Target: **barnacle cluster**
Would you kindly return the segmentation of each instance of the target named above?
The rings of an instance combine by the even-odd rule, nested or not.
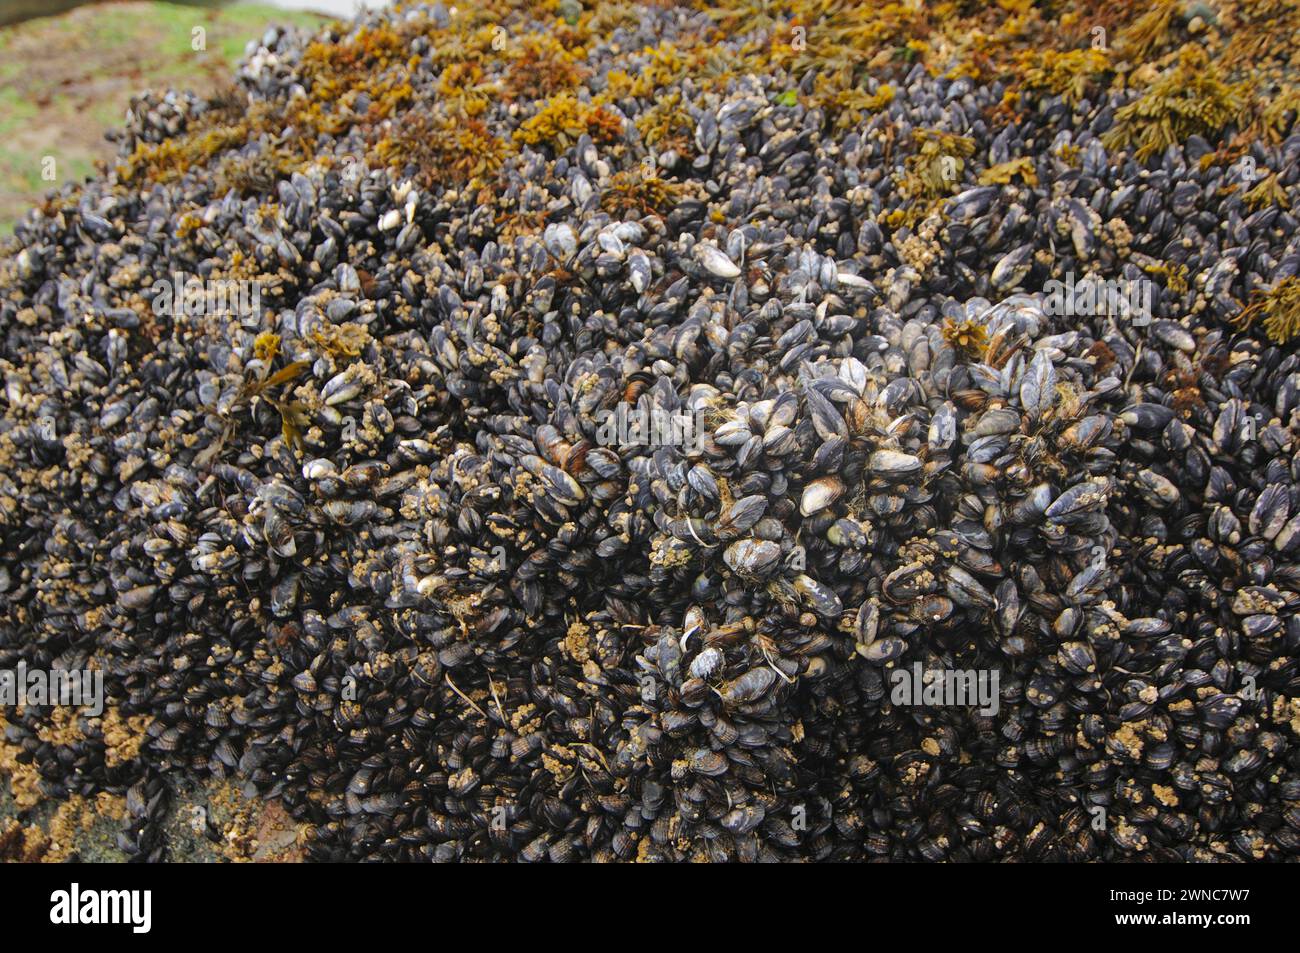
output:
[[[47,197],[0,248],[0,668],[101,674],[103,710],[0,699],[0,772],[16,816],[0,821],[0,857],[70,859],[79,855],[40,827],[112,824],[121,857],[166,860],[179,843],[174,813],[197,790],[235,790],[275,806],[312,860],[1268,860],[1300,858],[1300,226],[1294,0],[1080,4],[710,0],[676,4],[503,1],[480,4],[406,3],[310,34],[275,29],[251,43],[230,87],[208,99],[173,91],[134,99],[113,166]],[[248,842],[243,822],[194,832],[203,840]]]

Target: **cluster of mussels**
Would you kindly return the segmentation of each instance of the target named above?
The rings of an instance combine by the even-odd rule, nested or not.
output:
[[[120,167],[57,194],[19,223],[0,260],[0,665],[102,671],[108,710],[99,718],[31,705],[3,708],[6,762],[35,773],[42,798],[126,794],[122,849],[143,860],[167,857],[162,823],[179,778],[232,778],[297,818],[314,859],[731,860],[1281,860],[1300,856],[1300,358],[1240,314],[1300,272],[1300,132],[1255,139],[1232,161],[1214,161],[1237,127],[1194,133],[1143,161],[1105,136],[1137,90],[1007,96],[1006,85],[894,61],[891,94],[843,125],[807,99],[816,76],[691,74],[606,96],[611,74],[660,62],[643,52],[717,28],[707,11],[650,3],[568,60],[544,49],[508,60],[512,34],[571,24],[573,8],[538,27],[535,10],[456,29],[454,10],[420,4],[309,38],[273,30],[252,47],[225,99],[141,97],[122,136],[122,157],[151,156],[148,176]],[[321,125],[292,169],[267,161],[268,135],[226,142],[220,125],[204,126],[219,163],[165,164],[208,113],[301,108],[324,88],[357,120]],[[320,53],[387,31],[403,85],[357,94],[329,86]],[[898,690],[901,683],[966,672],[997,691],[982,701]],[[253,282],[260,305],[242,310],[183,293],[191,280]],[[375,130],[396,141],[422,109],[429,140],[382,162]],[[459,129],[430,121],[428,108],[453,95],[479,103]],[[496,30],[507,60],[447,49]],[[455,182],[454,137],[483,142]],[[721,52],[749,45],[768,25],[715,37]],[[1097,289],[1062,309],[1050,281]],[[474,93],[536,75],[532,95]],[[1137,309],[1104,290],[1119,283],[1146,289]],[[640,134],[653,110],[667,132],[657,148]],[[138,732],[128,757],[108,735]],[[670,418],[676,428],[610,426]]]

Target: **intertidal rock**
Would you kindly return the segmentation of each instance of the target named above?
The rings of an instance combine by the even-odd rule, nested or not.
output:
[[[847,5],[798,36],[800,4],[499,5],[499,14],[416,4],[310,36],[272,31],[253,45],[226,95],[140,97],[121,136],[121,163],[30,212],[0,256],[0,666],[101,671],[107,713],[71,716],[41,705],[4,705],[4,748],[50,798],[125,795],[124,851],[149,860],[168,856],[160,819],[180,778],[229,778],[286,806],[316,859],[724,860],[1293,859],[1300,848],[1300,454],[1300,360],[1287,340],[1300,324],[1296,94],[1272,82],[1272,52],[1243,67],[1233,36],[1189,38],[1182,20],[1112,22],[1116,51],[1089,45],[1085,9],[1054,25],[1035,9],[976,57],[968,21],[931,19],[928,44],[870,4]],[[855,18],[879,15],[891,35],[878,50]]]

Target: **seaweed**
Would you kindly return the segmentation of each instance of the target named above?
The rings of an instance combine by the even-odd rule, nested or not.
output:
[[[164,183],[178,179],[191,169],[204,167],[215,156],[225,151],[245,144],[249,137],[248,124],[242,123],[202,128],[155,143],[139,142],[131,154],[117,169],[119,178],[125,182],[146,181]]]
[[[1161,261],[1145,265],[1143,269],[1146,273],[1159,276],[1165,279],[1165,285],[1168,291],[1177,295],[1183,294],[1189,289],[1188,276],[1189,270],[1187,264]]]
[[[487,112],[493,96],[500,91],[496,83],[485,82],[482,68],[478,63],[467,61],[449,64],[444,69],[437,85],[438,92],[442,95],[444,105],[451,111],[470,117],[480,116]]]
[[[1181,144],[1195,133],[1211,140],[1217,139],[1229,124],[1241,119],[1247,99],[1248,86],[1244,83],[1228,84],[1223,81],[1218,71],[1200,47],[1189,45],[1181,50],[1177,65],[1160,76],[1141,97],[1116,111],[1115,125],[1103,135],[1103,143],[1110,149],[1135,148],[1137,161],[1145,162],[1171,145]]]
[[[600,106],[581,102],[572,93],[564,92],[549,99],[534,116],[523,122],[513,135],[517,141],[529,145],[548,144],[560,150],[567,149],[585,132],[595,141],[609,144],[618,142],[622,138],[623,124],[619,117]]]
[[[990,167],[982,172],[977,179],[979,185],[1002,184],[1007,184],[1014,178],[1018,176],[1026,185],[1036,185],[1038,181],[1032,158],[1027,156],[1023,156]]]
[[[542,34],[530,34],[520,39],[521,51],[506,70],[506,92],[511,98],[529,100],[552,96],[562,91],[575,89],[587,76],[588,71],[578,66],[573,53],[566,49],[554,37]]]
[[[324,353],[337,360],[345,358],[352,359],[359,356],[371,340],[370,332],[365,326],[352,322],[347,322],[341,325],[326,324],[312,333],[311,339]]]
[[[1259,184],[1244,194],[1243,200],[1247,205],[1256,210],[1275,205],[1280,208],[1286,208],[1290,205],[1286,192],[1279,179],[1277,173],[1272,173],[1262,178]]]
[[[1128,57],[1135,61],[1148,61],[1173,41],[1172,29],[1174,17],[1180,6],[1179,0],[1157,0],[1154,6],[1125,29],[1117,40],[1117,47]]]
[[[968,360],[978,360],[984,352],[988,342],[987,331],[984,325],[973,319],[967,319],[957,323],[951,318],[945,318],[941,331],[944,341]]]
[[[671,150],[687,160],[694,158],[695,152],[693,130],[688,116],[683,109],[680,91],[675,90],[660,99],[657,103],[636,118],[635,124],[645,144],[661,152]]]
[[[221,195],[233,190],[237,195],[246,196],[264,195],[273,190],[276,181],[289,176],[302,165],[301,157],[282,147],[264,146],[253,154],[233,153],[222,158],[214,171],[215,193]]]
[[[1300,47],[1295,40],[1300,33],[1300,4],[1295,0],[1247,0],[1234,4],[1223,11],[1224,31],[1228,42],[1219,57],[1227,68],[1248,70],[1255,73],[1271,67],[1280,67],[1285,72],[1300,68]]]
[[[1023,71],[1023,85],[1029,89],[1044,89],[1071,104],[1077,103],[1112,70],[1109,55],[1103,50],[1088,48],[1063,51],[1049,49],[1022,54],[1020,64]]]
[[[613,177],[610,185],[601,195],[601,207],[610,214],[625,215],[632,211],[648,214],[665,214],[680,198],[683,192],[683,186],[653,174],[647,175],[637,168],[616,173]]]
[[[847,86],[848,79],[844,73],[832,78],[819,74],[814,82],[814,101],[826,111],[835,129],[843,129],[857,125],[865,114],[875,113],[885,109],[892,103],[895,94],[892,85],[882,82],[874,93],[868,93],[865,89]]]
[[[919,150],[904,161],[904,172],[900,177],[900,191],[910,202],[909,206],[890,218],[889,224],[914,225],[934,212],[940,199],[957,191],[960,185],[965,166],[965,159],[974,153],[974,140],[936,129],[918,129],[913,136]]]
[[[415,180],[423,188],[432,190],[437,187],[480,183],[494,177],[511,149],[508,143],[491,133],[482,121],[474,118],[454,117],[436,110],[414,110],[407,113],[391,135],[377,141],[374,151],[380,163],[393,167],[415,167]]]
[[[1290,276],[1283,279],[1267,292],[1256,292],[1254,299],[1233,321],[1234,326],[1243,331],[1252,328],[1258,320],[1271,342],[1280,345],[1300,337],[1300,278]]]
[[[1256,103],[1256,114],[1249,131],[1254,138],[1259,138],[1276,145],[1284,141],[1300,114],[1300,89],[1287,85],[1271,98]]]

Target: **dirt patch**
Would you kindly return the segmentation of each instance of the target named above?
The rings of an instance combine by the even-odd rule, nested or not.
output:
[[[15,221],[48,190],[83,179],[115,155],[115,145],[104,138],[105,130],[122,124],[132,96],[146,89],[183,89],[205,94],[219,87],[243,52],[247,41],[260,36],[272,24],[320,25],[326,19],[314,14],[283,11],[257,4],[238,4],[216,10],[161,3],[130,2],[82,7],[54,17],[45,17],[0,30],[0,235],[11,233]]]

